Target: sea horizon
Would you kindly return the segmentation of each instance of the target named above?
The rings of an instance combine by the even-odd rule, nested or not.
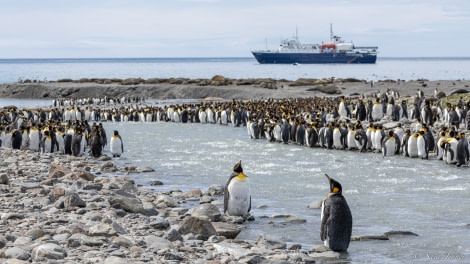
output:
[[[188,57],[38,57],[34,58],[32,57],[28,57],[0,58],[0,62],[5,61],[10,61],[15,60],[19,61],[24,60],[112,60],[177,60],[183,60],[181,61],[190,60],[252,60],[256,61],[255,57],[249,56],[231,56],[223,57],[217,56],[213,57],[195,56]],[[442,56],[419,56],[415,57],[399,56],[390,56],[382,57],[378,56],[376,60],[470,60],[470,55],[464,57]]]

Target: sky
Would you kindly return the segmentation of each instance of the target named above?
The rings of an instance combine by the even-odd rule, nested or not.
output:
[[[55,0],[0,0],[0,58],[117,58],[166,57],[251,57],[251,50],[276,49],[281,39],[292,37],[297,30],[301,43],[315,43],[330,42],[330,23],[336,35],[359,46],[379,46],[379,57],[470,57],[470,0],[386,0],[327,0],[170,0],[83,0],[77,1]]]

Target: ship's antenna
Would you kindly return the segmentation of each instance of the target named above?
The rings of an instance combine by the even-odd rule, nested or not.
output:
[[[266,51],[268,48],[268,41],[266,36],[265,41]]]
[[[298,40],[298,26],[296,26],[296,33],[295,38],[297,42]]]
[[[333,41],[333,34],[332,23],[330,23],[330,40]]]

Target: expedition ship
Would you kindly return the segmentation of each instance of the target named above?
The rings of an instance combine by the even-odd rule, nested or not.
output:
[[[330,35],[331,43],[313,44],[301,44],[298,39],[297,30],[295,36],[296,37],[283,40],[278,49],[274,50],[262,50],[252,51],[252,53],[258,62],[262,64],[308,64],[339,63],[375,63],[377,58],[377,53],[378,47],[374,46],[356,46],[351,42],[346,42],[341,39],[341,37],[333,35],[332,25],[330,25]]]

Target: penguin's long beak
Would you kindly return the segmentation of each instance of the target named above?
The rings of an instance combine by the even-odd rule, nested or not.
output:
[[[327,178],[330,183],[330,178],[326,173],[325,175]]]

